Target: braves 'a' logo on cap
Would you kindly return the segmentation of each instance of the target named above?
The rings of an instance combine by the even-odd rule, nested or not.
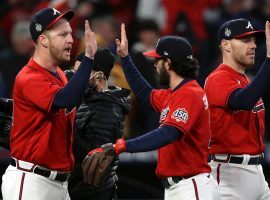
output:
[[[38,23],[36,23],[35,25],[35,29],[38,33],[39,32],[42,30],[42,25]]]
[[[53,11],[53,15],[56,15],[57,13],[60,14],[60,13],[57,9],[53,8],[52,7]]]
[[[246,29],[250,29],[249,28],[253,29],[252,25],[251,24],[249,20],[248,22],[248,26],[247,24]]]
[[[189,115],[185,108],[178,108],[178,109],[174,111],[172,116],[171,117],[171,118],[176,120],[177,122],[182,121],[180,122],[186,123],[188,121],[189,117]]]
[[[231,30],[229,28],[225,28],[225,29],[224,33],[226,37],[230,37],[231,33]]]

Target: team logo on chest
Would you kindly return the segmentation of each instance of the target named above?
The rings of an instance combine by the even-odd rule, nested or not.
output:
[[[178,109],[174,111],[171,117],[171,118],[176,120],[177,122],[181,122],[180,121],[184,123],[186,123],[188,121],[189,117],[188,112],[184,109],[186,108],[178,108]]]
[[[164,108],[161,112],[160,117],[160,123],[164,121],[166,117],[169,112],[170,108],[169,110],[169,107]]]

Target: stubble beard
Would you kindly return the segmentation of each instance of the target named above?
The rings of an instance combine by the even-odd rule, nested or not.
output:
[[[50,47],[49,48],[50,53],[53,58],[57,63],[58,64],[64,64],[69,62],[70,61],[70,57],[65,57],[63,54],[63,50],[61,50],[55,46],[53,45]]]
[[[254,66],[255,60],[255,56],[253,60],[252,58],[252,61],[249,61],[246,56],[241,57],[243,58],[238,58],[237,61],[238,63],[246,68],[248,68]]]

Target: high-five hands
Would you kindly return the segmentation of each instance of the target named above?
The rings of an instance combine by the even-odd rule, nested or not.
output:
[[[94,56],[97,50],[97,43],[95,35],[94,31],[93,33],[92,31],[89,24],[88,20],[85,20],[85,56],[87,56],[89,58],[94,59]]]
[[[121,41],[118,39],[116,39],[117,51],[118,55],[122,57],[124,57],[128,55],[129,54],[128,51],[128,42],[125,29],[125,25],[123,22],[121,25]]]

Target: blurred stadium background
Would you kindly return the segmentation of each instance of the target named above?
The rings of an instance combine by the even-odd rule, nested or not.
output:
[[[46,7],[54,7],[62,12],[71,9],[75,11],[76,15],[71,22],[74,40],[71,62],[61,66],[65,70],[73,67],[75,57],[84,50],[84,19],[89,19],[92,27],[97,36],[99,47],[108,47],[116,54],[114,41],[119,35],[119,26],[123,21],[126,25],[130,51],[135,63],[142,74],[154,88],[161,88],[157,80],[153,60],[143,57],[142,52],[153,49],[159,37],[168,34],[174,34],[182,36],[189,40],[193,47],[195,56],[199,61],[200,67],[199,83],[203,86],[206,77],[220,62],[220,54],[216,38],[219,26],[227,20],[244,17],[251,21],[255,29],[264,29],[265,22],[270,16],[270,0],[1,0],[0,13],[0,97],[7,97],[12,98],[12,87],[16,75],[32,54],[34,46],[29,33],[28,28],[31,17],[37,10]],[[155,176],[156,152],[135,154],[122,154],[119,171],[118,195],[120,199],[163,199],[163,189],[160,181]],[[159,115],[147,109],[137,101],[132,94],[132,111],[126,119],[126,138],[131,138],[144,133],[157,127]],[[118,58],[108,81],[112,84],[128,88],[121,68],[121,64]],[[263,43],[257,47],[255,66],[247,71],[251,79],[255,75],[264,59],[265,55],[265,44]],[[270,137],[267,133],[265,138],[266,144],[264,169],[266,178],[270,180],[270,145],[268,145]],[[0,152],[0,173],[2,174],[9,161],[9,152],[1,147]]]

